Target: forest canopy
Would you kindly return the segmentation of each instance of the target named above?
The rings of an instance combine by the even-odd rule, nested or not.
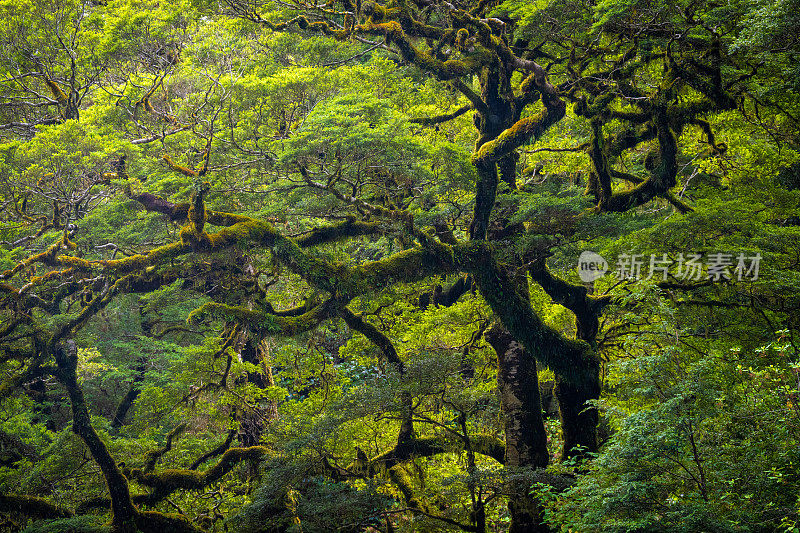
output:
[[[681,0],[666,4],[644,0],[326,0],[0,0],[0,329],[0,530],[33,532],[569,532],[800,532],[800,45],[798,0]]]

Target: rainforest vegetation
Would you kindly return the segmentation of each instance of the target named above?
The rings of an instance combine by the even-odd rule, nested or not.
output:
[[[0,0],[0,523],[0,531],[53,532],[630,532],[800,532],[800,2],[794,0],[211,0]]]

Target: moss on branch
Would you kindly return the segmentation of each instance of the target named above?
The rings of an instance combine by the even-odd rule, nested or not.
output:
[[[196,177],[199,175],[198,171],[190,168],[179,165],[173,161],[169,155],[163,153],[162,158],[172,170],[189,177]]]
[[[66,518],[71,517],[72,513],[53,504],[42,498],[26,495],[4,494],[0,494],[0,513],[18,513],[31,518],[45,519]]]
[[[566,105],[561,99],[554,99],[549,106],[536,115],[518,120],[515,124],[505,130],[493,140],[485,143],[479,147],[472,157],[474,164],[496,162],[521,146],[532,138],[537,139],[551,126],[564,116],[566,109]]]
[[[164,513],[153,511],[138,512],[134,522],[138,529],[143,533],[201,533],[203,530],[197,527],[183,515],[172,513]]]
[[[243,15],[248,19],[258,23],[274,31],[284,31],[296,25],[299,29],[316,32],[332,37],[336,40],[341,41],[345,40],[353,34],[353,29],[352,24],[346,24],[344,29],[333,28],[328,22],[322,21],[310,21],[305,15],[300,15],[288,20],[282,22],[276,23],[263,18],[256,11],[246,11]]]
[[[115,260],[107,260],[89,261],[82,258],[71,256],[59,256],[55,259],[54,263],[64,266],[78,268],[82,270],[103,270],[108,272],[125,273],[137,271],[142,271],[148,267],[157,265],[164,261],[177,257],[191,250],[192,248],[180,242],[165,245],[146,252]]]
[[[341,304],[331,299],[321,304],[316,306],[304,313],[297,316],[282,316],[274,313],[210,302],[191,312],[186,320],[196,323],[211,317],[240,322],[263,331],[268,334],[280,334],[290,336],[315,328],[321,321],[335,315],[337,307]]]
[[[338,224],[319,227],[314,229],[307,233],[296,238],[295,241],[301,248],[306,248],[322,244],[334,242],[345,238],[364,235],[368,235],[381,232],[382,228],[380,224],[373,222],[368,222],[358,221],[354,219],[349,219]]]
[[[397,465],[415,458],[430,457],[446,453],[458,453],[465,450],[465,444],[462,439],[444,435],[439,435],[430,437],[416,437],[400,442],[393,448],[376,456],[363,464],[352,467],[370,475],[389,469]],[[504,463],[505,457],[505,445],[503,441],[491,434],[479,434],[470,437],[470,446],[473,452],[495,459],[499,463]]]
[[[63,104],[67,102],[68,98],[67,96],[58,84],[48,77],[46,75],[44,78],[45,83],[53,96],[59,104]]]
[[[173,440],[180,436],[181,433],[186,430],[187,425],[184,423],[177,426],[168,433],[164,447],[148,452],[146,456],[146,460],[144,468],[144,472],[151,472],[155,467],[158,460],[172,449]]]
[[[154,489],[154,493],[163,498],[178,490],[199,490],[217,481],[232,470],[236,465],[244,461],[261,461],[268,453],[267,447],[259,446],[244,448],[229,448],[215,465],[203,472],[186,469],[167,469],[152,473],[147,473],[141,470],[133,469],[128,472],[129,477],[142,485]]]
[[[370,262],[348,270],[341,280],[340,285],[340,293],[350,296],[355,296],[361,294],[367,289],[374,290],[389,286],[398,282],[407,282],[422,279],[433,274],[454,272],[458,270],[456,262],[452,252],[452,248],[446,245],[440,244],[438,250],[419,247],[399,252],[381,260]]]
[[[0,279],[9,279],[25,268],[37,263],[53,264],[60,251],[66,249],[70,250],[75,249],[75,244],[71,242],[66,231],[62,235],[60,239],[51,245],[44,251],[38,254],[31,255],[16,265],[11,269],[0,274]]]
[[[431,117],[425,117],[410,119],[409,122],[419,124],[423,126],[434,126],[454,119],[473,109],[473,106],[468,104],[461,107],[452,113]]]
[[[375,23],[370,22],[357,28],[363,32],[381,35],[386,39],[387,44],[394,44],[400,52],[404,59],[431,73],[439,79],[445,81],[456,79],[479,71],[482,67],[495,63],[497,59],[496,54],[481,45],[474,45],[471,52],[464,52],[460,59],[439,60],[427,51],[420,50],[412,43],[400,22],[392,20],[387,22]]]

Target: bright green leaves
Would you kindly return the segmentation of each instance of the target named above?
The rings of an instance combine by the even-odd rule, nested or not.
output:
[[[3,162],[5,166],[15,168],[29,184],[34,184],[40,180],[45,181],[50,178],[77,178],[82,175],[94,174],[99,180],[111,157],[122,155],[134,157],[138,151],[136,147],[122,140],[118,133],[105,131],[103,125],[86,124],[75,121],[67,121],[62,124],[41,129],[36,137],[27,142],[19,143],[12,155],[12,159],[6,158]],[[0,149],[11,146],[0,144]]]
[[[399,212],[409,207],[422,190],[422,184],[431,180],[427,148],[411,135],[409,125],[405,117],[393,108],[389,100],[364,95],[346,94],[317,104],[290,138],[276,143],[276,151],[280,149],[277,163],[286,173],[299,174],[311,188],[326,191],[341,202],[369,210],[375,210],[367,205],[378,205],[386,214],[390,211]]]
[[[139,151],[136,147],[124,141],[114,132],[110,132],[104,127],[97,128],[91,124],[70,120],[61,124],[41,129],[33,139],[26,141],[13,141],[0,146],[0,172],[7,176],[7,183],[18,198],[24,199],[25,215],[35,218],[42,217],[51,222],[65,223],[78,221],[87,213],[101,205],[107,195],[112,161],[124,156],[135,163]]]
[[[180,50],[187,37],[187,32],[191,23],[190,17],[192,13],[186,0],[166,3],[148,0],[111,0],[103,8],[103,17],[104,25],[100,51],[102,55],[117,62],[138,59],[147,68],[158,70],[168,67],[180,60]]]
[[[707,530],[738,531],[768,527],[777,532],[782,518],[796,505],[798,480],[793,466],[798,460],[798,432],[800,421],[796,408],[797,378],[793,362],[797,356],[785,337],[753,351],[723,344],[713,348],[698,341],[671,343],[664,336],[661,350],[614,365],[617,403],[608,411],[621,425],[594,466],[592,474],[577,485],[553,510],[579,531],[628,531],[633,528],[649,531],[683,532]]]
[[[3,63],[6,68],[24,68],[39,65],[53,78],[63,73],[65,68],[69,68],[70,54],[74,53],[81,65],[91,64],[93,59],[84,53],[96,44],[98,39],[99,19],[93,15],[94,7],[91,3],[78,0],[26,0],[18,1],[4,0],[0,5],[0,14],[5,22],[0,31],[3,42],[7,43],[10,54],[5,56]]]
[[[322,102],[307,116],[297,134],[283,143],[284,149],[278,161],[282,166],[289,167],[299,164],[335,179],[340,175],[345,178],[358,179],[379,172],[386,172],[412,183],[415,176],[424,172],[420,167],[422,152],[420,145],[410,136],[408,122],[402,115],[393,109],[389,101],[354,94],[341,96],[330,101]],[[332,167],[328,175],[324,170],[325,166]]]

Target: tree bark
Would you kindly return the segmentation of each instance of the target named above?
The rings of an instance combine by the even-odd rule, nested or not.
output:
[[[556,375],[554,392],[558,401],[563,439],[563,445],[562,458],[582,457],[587,453],[596,452],[598,448],[597,427],[599,419],[596,407],[587,403],[598,399],[601,391],[599,365],[593,369],[594,380],[588,380],[578,387]]]
[[[548,465],[547,437],[543,421],[536,363],[534,358],[503,327],[495,326],[486,332],[486,339],[495,350],[498,358],[498,386],[503,414],[506,442],[505,465],[512,470],[516,467],[543,468]],[[539,503],[529,496],[529,486],[525,481],[511,481],[509,485],[509,510],[511,517],[510,533],[543,533],[551,531],[543,522],[543,511]]]
[[[600,364],[598,358],[586,358],[583,362],[585,367],[584,378],[579,385],[565,379],[560,373],[556,372],[554,392],[558,402],[563,438],[562,459],[583,456],[587,453],[596,452],[598,447],[597,428],[599,417],[596,407],[587,402],[596,401],[601,394]],[[571,284],[553,275],[543,263],[537,263],[529,272],[531,276],[555,302],[568,308],[575,314],[577,332],[576,337],[594,347],[599,329],[599,317],[608,301],[608,297],[593,297],[584,286]]]
[[[587,378],[579,387],[556,375],[554,392],[558,401],[563,440],[562,459],[585,456],[598,450],[597,428],[599,421],[598,409],[591,403],[599,399],[601,392],[600,365],[598,359],[587,362],[589,370],[586,374]],[[595,308],[589,308],[583,313],[576,313],[577,337],[594,346],[599,327],[598,312]]]
[[[65,387],[69,396],[73,415],[73,432],[83,440],[102,472],[110,495],[113,517],[112,522],[113,530],[121,532],[136,531],[135,521],[137,517],[137,512],[131,500],[127,479],[120,470],[105,444],[101,439],[91,424],[91,420],[82,390],[77,382],[77,348],[74,342],[70,340],[55,348],[55,358],[58,365],[57,378]]]

